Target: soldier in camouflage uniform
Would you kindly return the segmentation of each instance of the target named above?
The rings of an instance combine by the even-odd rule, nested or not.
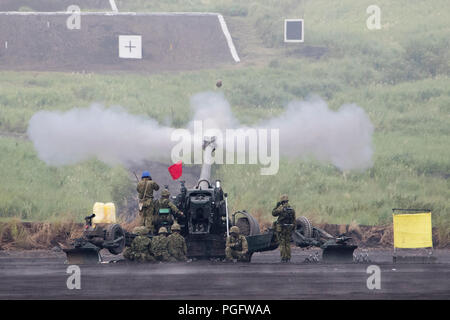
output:
[[[184,238],[180,233],[181,229],[179,224],[175,223],[172,227],[172,231],[173,233],[168,236],[168,249],[170,256],[170,261],[186,261],[187,259],[186,254],[187,256],[187,248],[186,243]]]
[[[165,188],[161,193],[161,198],[156,202],[155,206],[154,227],[155,230],[159,230],[160,227],[166,227],[170,231],[173,223],[181,217],[183,217],[183,213],[170,201],[170,192]]]
[[[156,262],[155,258],[151,255],[151,239],[147,236],[149,232],[149,229],[141,226],[142,227],[137,227],[133,229],[133,233],[137,234],[137,237],[132,240],[131,246],[125,249],[123,256],[128,260],[139,262]]]
[[[230,236],[227,237],[226,244],[225,255],[226,253],[226,261],[230,262],[234,259],[237,259],[238,262],[249,262],[248,244],[244,235],[240,235],[239,227],[233,226],[230,230]]]
[[[278,217],[276,222],[274,223],[274,227],[276,234],[277,239],[279,246],[281,258],[281,262],[289,262],[291,257],[291,249],[290,245],[292,237],[292,231],[295,230],[296,217],[295,216],[295,210],[291,208],[288,202],[288,195],[282,195],[279,201],[274,209],[273,208],[272,214],[274,217]]]
[[[150,229],[150,231],[152,234],[156,231],[153,228],[153,219],[154,215],[155,207],[153,192],[159,190],[159,185],[153,181],[148,171],[144,171],[142,175],[142,180],[138,183],[137,188],[139,199],[139,207],[140,225],[144,226]]]
[[[166,228],[165,227],[161,227],[158,232],[158,236],[157,236],[152,239],[151,246],[151,250],[153,254],[153,255],[157,261],[165,262],[170,261],[170,256],[168,250],[168,240],[167,236],[168,232]]]

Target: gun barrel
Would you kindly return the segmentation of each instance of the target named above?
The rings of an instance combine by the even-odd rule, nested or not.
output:
[[[213,159],[213,153],[216,147],[215,141],[215,137],[205,137],[203,143],[203,163],[200,175],[198,182],[198,188],[205,189],[209,188],[211,175],[211,170]]]

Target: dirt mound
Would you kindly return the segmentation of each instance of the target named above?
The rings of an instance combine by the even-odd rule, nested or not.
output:
[[[0,250],[19,249],[49,249],[55,247],[63,247],[68,246],[73,239],[81,236],[83,228],[83,224],[71,222],[59,223],[36,223],[13,221],[6,223],[0,223]]]
[[[139,72],[153,72],[188,70],[216,67],[223,64],[234,62],[217,14],[189,14],[163,13],[112,14],[83,12],[81,16],[81,30],[69,30],[66,24],[69,14],[48,14],[44,13],[16,14],[0,13],[0,70],[72,71],[91,72],[104,72],[121,70]],[[142,35],[142,59],[119,59],[119,35]]]
[[[0,250],[28,249],[50,249],[54,247],[68,247],[74,239],[81,236],[83,229],[83,224],[71,222],[57,223],[33,223],[27,222],[14,221],[6,223],[0,223]],[[318,227],[333,235],[337,235],[345,234],[353,238],[353,242],[361,248],[393,248],[393,233],[392,226],[371,226],[349,225],[323,224],[319,224]],[[439,240],[438,230],[433,227],[433,242],[435,248],[449,248],[448,243],[441,243]],[[136,220],[120,223],[125,230],[130,231],[136,226]],[[266,224],[264,228],[270,227]]]

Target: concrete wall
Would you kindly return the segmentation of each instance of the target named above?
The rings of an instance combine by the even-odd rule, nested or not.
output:
[[[67,7],[74,4],[78,5],[82,10],[89,9],[97,9],[110,10],[109,0],[0,0],[0,11],[16,11],[23,7],[28,7],[36,11],[66,11]]]
[[[40,70],[87,71],[127,70],[153,72],[209,68],[225,63],[234,63],[227,41],[216,14],[118,14],[82,13],[81,18],[81,30],[69,30],[66,25],[69,15],[64,13],[18,14],[0,13],[0,70]],[[118,55],[118,35],[142,35],[143,56],[142,60],[121,59]]]

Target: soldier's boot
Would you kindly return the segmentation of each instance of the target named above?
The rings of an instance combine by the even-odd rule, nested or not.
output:
[[[238,262],[250,262],[249,255],[250,254],[239,254],[238,258],[237,259]]]
[[[287,247],[285,241],[283,241],[280,246],[281,262],[287,262],[289,255]]]
[[[169,254],[167,253],[163,253],[162,258],[162,262],[169,262],[170,258]]]
[[[284,258],[286,263],[290,262],[291,257],[290,250],[286,250],[286,252]]]
[[[169,257],[168,258],[167,262],[171,262],[171,263],[175,262],[179,262],[178,261],[175,257],[171,256]]]
[[[227,247],[225,251],[226,257],[225,262],[233,262],[233,257],[231,248]]]
[[[138,262],[142,262],[142,258],[140,253],[137,252],[133,254],[133,261]]]
[[[175,259],[179,262],[186,262],[188,260],[186,256],[182,255],[178,255],[180,256],[176,256]]]
[[[282,264],[284,261],[285,263],[285,249],[284,242],[282,241],[280,241],[279,248],[280,252],[280,256]]]
[[[132,261],[134,257],[133,256],[132,252],[131,252],[130,248],[126,248],[123,254],[124,258],[130,261]]]
[[[157,262],[157,261],[154,256],[153,256],[150,254],[146,254],[145,257],[145,261],[150,263],[154,263]]]

